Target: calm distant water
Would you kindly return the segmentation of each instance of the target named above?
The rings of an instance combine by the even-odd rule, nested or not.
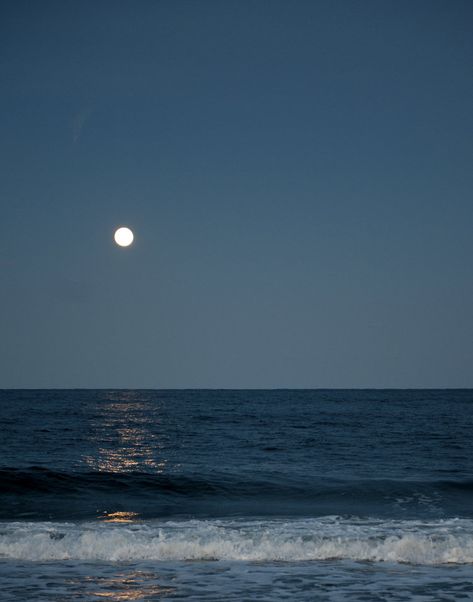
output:
[[[473,390],[206,391],[92,390],[50,391],[0,391],[0,591],[2,600],[243,600],[473,600]]]

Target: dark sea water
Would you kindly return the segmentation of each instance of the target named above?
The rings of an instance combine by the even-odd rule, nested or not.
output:
[[[263,391],[197,390],[163,391],[141,390],[0,391],[0,600],[127,600],[473,600],[473,390],[273,390]]]

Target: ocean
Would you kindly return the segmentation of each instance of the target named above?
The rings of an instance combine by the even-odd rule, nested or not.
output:
[[[187,600],[218,601],[278,601],[473,600],[473,390],[4,390],[0,392],[0,599],[7,601]]]

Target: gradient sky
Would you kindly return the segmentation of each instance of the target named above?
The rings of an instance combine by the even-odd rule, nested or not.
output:
[[[0,1],[0,280],[0,387],[473,387],[473,4],[470,0],[250,1],[33,1]],[[112,240],[115,227],[129,225],[136,236],[132,249],[119,249]]]

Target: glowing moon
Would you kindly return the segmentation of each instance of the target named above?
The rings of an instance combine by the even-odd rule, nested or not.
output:
[[[121,227],[116,230],[114,235],[114,239],[117,244],[122,247],[127,247],[132,244],[134,237],[133,232],[129,228],[125,227]]]

